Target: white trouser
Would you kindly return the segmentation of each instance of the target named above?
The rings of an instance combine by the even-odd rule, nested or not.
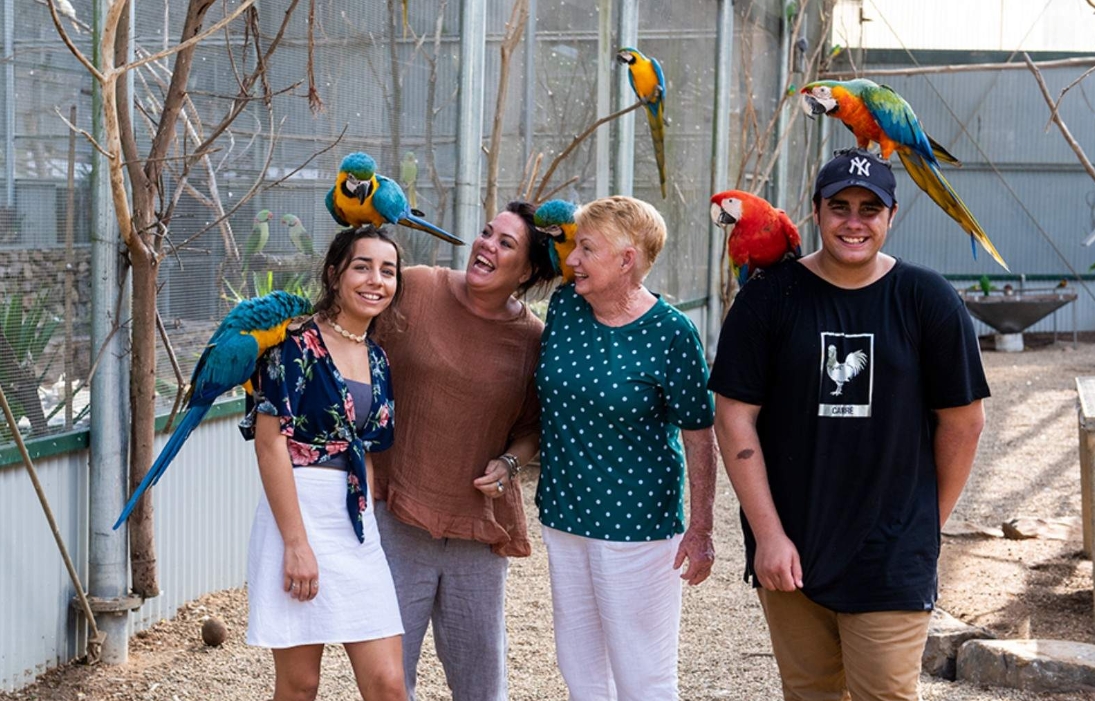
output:
[[[659,541],[637,543],[596,540],[545,527],[541,528],[549,560],[558,666],[567,685],[571,701],[675,701],[678,697],[677,660],[682,586],[679,572],[672,567],[682,535]]]

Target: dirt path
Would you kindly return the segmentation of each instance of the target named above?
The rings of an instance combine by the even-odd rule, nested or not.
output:
[[[1095,373],[1095,344],[1082,344],[1078,351],[1059,344],[1018,354],[985,353],[993,399],[988,404],[988,425],[969,487],[957,508],[954,518],[992,526],[1015,516],[1063,517],[1080,515],[1074,376]],[[139,701],[219,698],[244,701],[270,698],[273,668],[267,651],[245,646],[246,596],[238,589],[208,595],[133,641],[130,663],[123,668],[64,666],[17,694],[0,694],[0,701],[35,699],[42,701],[101,700]],[[941,607],[966,621],[987,626],[1006,638],[1027,635],[1095,642],[1090,561],[1078,559],[1079,541],[945,539],[941,571]],[[716,512],[718,563],[710,581],[685,593],[680,660],[681,697],[687,700],[772,699],[780,697],[778,677],[760,610],[752,591],[741,582],[742,553],[736,503],[724,474],[720,476]],[[511,562],[507,597],[511,699],[533,701],[567,698],[554,661],[546,556],[532,517],[533,556]],[[966,701],[1095,698],[1076,694],[1040,695],[950,683],[924,677],[921,689],[924,699]],[[320,699],[357,700],[349,667],[340,649],[330,648],[326,657]],[[428,643],[420,669],[420,701],[448,698],[442,673]],[[230,628],[229,640],[219,649],[204,648],[199,638],[200,620],[211,613],[223,618]],[[525,489],[526,508],[532,516],[531,491],[535,476],[530,476]]]

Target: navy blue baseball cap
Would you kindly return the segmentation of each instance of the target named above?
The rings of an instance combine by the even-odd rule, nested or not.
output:
[[[896,201],[896,180],[889,163],[867,150],[855,148],[835,152],[834,157],[821,168],[815,181],[814,197],[829,199],[847,187],[862,187],[876,194],[887,208],[892,207]]]

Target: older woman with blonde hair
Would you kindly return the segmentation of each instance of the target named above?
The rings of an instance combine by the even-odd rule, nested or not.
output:
[[[576,248],[566,261],[575,270],[575,282],[559,288],[551,299],[536,380],[542,407],[541,444],[542,472],[536,496],[549,563],[558,664],[573,701],[609,699],[676,699],[678,641],[682,580],[698,585],[708,577],[714,558],[712,527],[716,466],[712,399],[706,388],[708,371],[698,333],[689,318],[646,288],[643,283],[667,238],[664,220],[650,204],[625,196],[598,199],[577,210]],[[684,475],[687,470],[692,513],[686,530],[683,507]]]

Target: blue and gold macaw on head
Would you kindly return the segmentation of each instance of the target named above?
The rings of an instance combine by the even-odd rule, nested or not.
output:
[[[658,169],[661,192],[663,199],[667,197],[664,149],[665,101],[666,85],[662,69],[656,58],[646,56],[635,48],[625,47],[618,50],[616,58],[620,63],[628,66],[630,84],[637,97],[645,104],[648,122],[651,132]]]
[[[566,282],[574,282],[574,270],[566,264],[566,259],[574,249],[576,244],[576,225],[574,217],[579,205],[568,201],[556,199],[545,202],[539,206],[534,215],[534,223],[552,239],[549,254],[556,273],[562,276]]]
[[[186,397],[187,411],[145,477],[129,499],[113,528],[117,529],[129,516],[138,501],[148,488],[158,481],[189,436],[208,412],[216,398],[235,387],[242,385],[248,394],[252,393],[251,379],[259,358],[270,348],[278,345],[285,339],[286,331],[292,319],[312,314],[312,304],[308,299],[282,291],[276,291],[267,295],[242,301],[226,315],[207,344],[194,369]]]
[[[422,218],[422,213],[411,208],[407,198],[399,184],[390,178],[377,174],[375,160],[366,153],[356,152],[346,156],[341,163],[334,185],[326,196],[326,205],[336,222],[343,226],[357,227],[368,224],[379,227],[385,224],[398,224],[426,232],[454,245],[463,245],[463,241]]]

